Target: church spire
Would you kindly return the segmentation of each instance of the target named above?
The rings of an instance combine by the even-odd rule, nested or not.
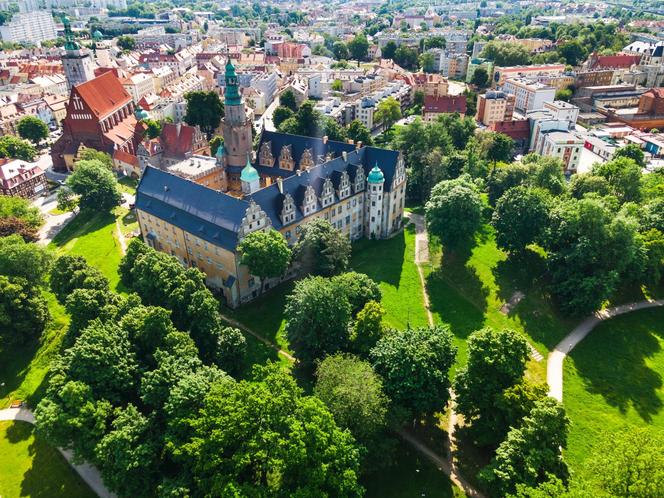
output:
[[[76,42],[71,28],[71,24],[69,19],[64,15],[62,19],[64,27],[65,39],[64,49],[68,51],[72,51],[80,49],[80,47],[77,42]]]
[[[239,86],[235,68],[230,59],[230,55],[228,55],[225,71],[225,107],[243,105],[239,91]]]

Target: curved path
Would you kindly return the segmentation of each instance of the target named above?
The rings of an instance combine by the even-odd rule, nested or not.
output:
[[[575,346],[584,339],[593,328],[601,322],[607,319],[630,312],[664,305],[664,299],[658,300],[650,300],[627,304],[606,309],[597,312],[583,321],[568,334],[554,349],[548,356],[547,365],[547,382],[549,386],[549,396],[550,396],[562,402],[563,396],[563,367],[564,359]]]
[[[90,464],[85,463],[81,464],[77,464],[73,462],[73,453],[69,450],[65,450],[57,448],[71,466],[97,495],[101,498],[116,498],[116,495],[107,489],[98,470]],[[9,408],[0,410],[0,421],[20,421],[35,424],[35,420],[34,416],[30,410],[26,408]]]

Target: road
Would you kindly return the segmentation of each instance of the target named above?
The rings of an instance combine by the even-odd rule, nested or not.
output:
[[[31,204],[39,209],[44,217],[45,222],[38,233],[39,243],[43,245],[48,245],[53,239],[76,214],[73,212],[68,212],[60,214],[50,214],[51,211],[57,208],[57,193],[51,193],[46,196],[36,198]]]
[[[69,450],[57,448],[70,465],[100,498],[118,498],[104,484],[100,472],[96,468],[91,465],[86,463],[78,464],[73,462],[73,453]],[[0,421],[21,421],[35,425],[35,418],[32,412],[26,408],[9,408],[0,410]]]
[[[549,396],[550,396],[562,402],[563,398],[563,365],[565,357],[569,354],[576,345],[580,342],[600,323],[604,320],[623,314],[630,312],[664,305],[664,299],[660,300],[644,301],[627,304],[599,311],[586,319],[581,323],[557,345],[549,355],[547,362],[547,382],[549,386]]]
[[[276,128],[273,122],[272,118],[274,111],[279,105],[279,97],[277,96],[274,100],[268,107],[261,117],[255,120],[255,125],[259,132],[263,129],[270,131],[276,131]]]

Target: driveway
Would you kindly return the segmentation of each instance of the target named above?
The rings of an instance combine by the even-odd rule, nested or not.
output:
[[[49,244],[53,239],[76,214],[74,212],[70,212],[59,214],[50,214],[51,211],[57,208],[57,193],[52,193],[44,197],[40,197],[34,200],[32,204],[40,210],[44,218],[45,223],[38,232],[39,243],[45,246]]]

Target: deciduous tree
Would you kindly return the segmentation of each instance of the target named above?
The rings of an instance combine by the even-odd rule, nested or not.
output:
[[[47,304],[40,291],[31,285],[24,278],[10,278],[0,274],[0,340],[5,350],[7,344],[22,345],[40,336],[44,329],[49,318],[49,314]]]
[[[290,265],[291,251],[284,236],[275,230],[272,229],[264,231],[263,230],[250,233],[238,244],[238,250],[241,255],[241,263],[247,266],[251,274],[261,278],[261,292],[263,292],[265,281],[269,278],[276,278],[282,276],[286,271]]]
[[[218,93],[214,91],[193,91],[184,95],[186,103],[186,113],[184,119],[186,123],[192,126],[198,125],[206,135],[209,141],[218,127],[224,115],[224,107]]]
[[[321,218],[317,218],[302,226],[300,234],[296,243],[293,248],[293,259],[299,263],[304,273],[328,276],[343,272],[348,266],[350,261],[351,247],[349,239],[327,221]]]
[[[42,120],[35,116],[26,116],[18,121],[17,128],[18,133],[21,138],[31,141],[36,147],[43,140],[47,138],[49,131],[47,125]]]
[[[110,171],[100,162],[96,160],[89,161],[80,161],[76,163],[75,170],[66,181],[67,186],[76,194],[80,197],[78,204],[82,210],[84,209],[96,211],[108,212],[121,203],[122,198],[115,175]]]
[[[0,238],[0,275],[23,278],[29,285],[36,286],[42,283],[50,268],[52,261],[52,253],[46,249],[34,243],[27,243],[18,233],[7,237]]]

